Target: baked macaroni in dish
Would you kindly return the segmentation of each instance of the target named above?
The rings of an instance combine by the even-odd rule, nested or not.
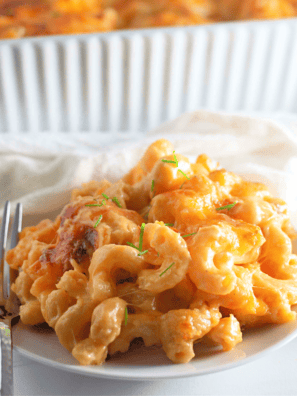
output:
[[[297,16],[297,0],[166,0],[1,0],[0,9],[0,38],[18,38],[31,36],[86,33],[110,31],[120,29],[127,29],[170,26],[194,25],[224,21],[255,19],[269,19],[291,17]]]
[[[35,325],[45,322],[55,330],[60,342],[83,365],[101,365],[108,355],[128,351],[131,341],[141,337],[145,346],[160,345],[173,363],[188,363],[195,355],[193,345],[203,339],[221,346],[224,351],[232,350],[242,339],[242,329],[270,323],[279,324],[294,320],[296,315],[291,306],[297,303],[297,256],[292,253],[292,239],[295,233],[288,216],[285,202],[272,196],[263,184],[248,182],[235,174],[227,171],[202,153],[194,163],[175,151],[171,143],[162,139],[152,144],[136,166],[119,181],[113,184],[105,180],[86,183],[81,188],[73,190],[71,200],[54,222],[46,220],[33,227],[26,228],[21,232],[19,244],[7,253],[7,261],[12,268],[20,271],[12,288],[21,301],[20,318],[25,325]]]

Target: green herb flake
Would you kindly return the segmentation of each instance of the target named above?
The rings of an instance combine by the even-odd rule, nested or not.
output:
[[[138,250],[140,249],[133,244],[129,242],[126,243],[131,247],[136,248],[134,249]]]
[[[234,202],[234,203],[224,206],[217,208],[216,209],[217,211],[221,210],[225,210],[225,209],[229,210],[234,207],[237,203],[238,202]]]
[[[185,183],[186,182],[182,183],[182,186],[181,184],[180,189],[182,189],[182,188]]]
[[[139,247],[137,247],[131,243],[129,242],[127,242],[128,245],[134,248],[140,252],[138,255],[139,256],[140,256],[148,252],[148,250],[144,251],[142,251],[143,238],[145,223],[142,223],[140,233],[139,243]]]
[[[128,320],[128,310],[126,306],[125,308],[125,316],[124,321],[126,327]]]
[[[167,271],[176,263],[174,261],[170,266],[163,271],[159,276],[160,277]]]
[[[175,151],[173,151],[174,161],[172,160],[162,160],[164,159],[160,160],[165,163],[172,163],[176,165],[177,168],[178,166],[178,161],[175,154],[174,155]]]
[[[197,232],[193,232],[195,233],[187,234],[182,236],[183,238],[191,236],[197,234]]]
[[[119,208],[123,208],[122,207],[117,197],[113,197],[112,200]]]
[[[101,221],[103,216],[101,215],[100,215],[97,221],[94,226],[95,229],[99,224]]]
[[[165,226],[172,227],[175,225],[172,223],[165,223]]]
[[[106,194],[102,193],[102,195],[107,201],[109,198]]]
[[[173,153],[175,161],[176,167],[178,167],[178,161],[175,154],[174,155],[175,151],[173,151]]]
[[[160,255],[158,251],[157,254],[158,258]]]
[[[179,172],[189,180],[191,179],[183,172],[183,171],[179,169],[178,172]]]
[[[106,201],[103,199],[101,204],[87,204],[84,206],[89,207],[100,207],[106,204]]]
[[[145,223],[142,223],[140,232],[139,245],[139,249],[140,253],[142,251],[143,237],[145,225]]]
[[[152,180],[151,187],[151,192],[153,192],[155,184],[155,182],[156,181]]]

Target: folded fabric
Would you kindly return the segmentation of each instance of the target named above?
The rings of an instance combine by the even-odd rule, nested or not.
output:
[[[175,120],[164,124],[147,134],[133,133],[127,135],[115,134],[105,135],[92,133],[47,135],[43,133],[36,135],[19,135],[9,139],[0,135],[0,185],[1,199],[0,217],[6,200],[11,200],[14,206],[18,201],[23,203],[24,215],[42,215],[46,217],[63,207],[69,200],[71,189],[91,180],[107,179],[112,182],[116,181],[135,164],[151,142],[161,137],[171,141],[179,153],[192,157],[205,153],[214,159],[219,161],[223,167],[236,172],[251,180],[265,182],[273,193],[287,201],[294,221],[297,213],[297,188],[295,187],[297,178],[297,139],[294,134],[281,125],[271,121],[248,117],[203,111],[199,111],[183,115]]]

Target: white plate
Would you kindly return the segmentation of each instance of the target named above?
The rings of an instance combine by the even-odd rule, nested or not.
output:
[[[196,356],[189,364],[174,364],[170,362],[161,348],[157,347],[146,348],[133,345],[128,353],[115,356],[101,366],[80,366],[66,349],[62,347],[53,331],[36,329],[32,327],[28,327],[20,323],[14,327],[13,336],[14,347],[23,355],[40,363],[48,365],[54,368],[89,376],[133,380],[149,380],[195,376],[213,373],[239,366],[263,356],[267,353],[277,349],[286,344],[297,336],[297,321],[279,325],[268,325],[261,328],[246,331],[243,336],[243,342],[237,345],[235,349],[229,352],[223,352],[217,348],[213,348],[200,344],[195,345]]]
[[[40,331],[33,327],[27,327],[19,323],[13,330],[14,345],[20,353],[42,364],[46,364],[55,368],[76,373],[82,375],[117,379],[138,380],[151,380],[195,376],[218,372],[242,365],[266,354],[286,344],[297,336],[297,321],[279,325],[268,325],[264,327],[247,331],[244,334],[242,343],[238,344],[234,350],[225,353],[216,348],[210,348],[198,343],[195,347],[196,356],[189,364],[173,364],[166,356],[162,349],[157,347],[147,348],[136,348],[134,345],[128,353],[115,356],[101,366],[80,366],[68,351],[61,346],[54,332],[50,331]],[[36,218],[24,217],[25,227],[36,223]],[[254,142],[254,134],[247,128],[246,134]],[[280,129],[270,125],[276,136],[280,135]],[[283,188],[284,183],[276,183],[275,188]],[[252,152],[256,152],[256,147],[261,147],[259,140]],[[297,253],[297,244],[296,242],[293,251]],[[247,154],[243,154],[242,159],[246,160]],[[237,117],[236,126],[241,125]],[[235,155],[231,151],[230,156],[235,159]],[[265,172],[268,176],[268,168],[264,167]],[[170,139],[178,146],[176,139]],[[259,162],[263,165],[268,165],[265,161]],[[210,151],[209,156],[216,158]],[[181,152],[185,155],[185,146]],[[230,139],[235,139],[229,132]],[[230,131],[235,128],[232,123]],[[245,164],[244,160],[241,167]],[[241,129],[244,131],[244,125]]]

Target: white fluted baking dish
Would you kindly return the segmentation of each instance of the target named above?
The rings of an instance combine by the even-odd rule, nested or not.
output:
[[[68,132],[89,131],[138,131],[150,129],[185,112],[201,108],[212,110],[243,111],[276,111],[297,112],[297,18],[275,21],[223,23],[205,26],[151,29],[86,35],[46,37],[0,41],[0,132],[64,131]]]

